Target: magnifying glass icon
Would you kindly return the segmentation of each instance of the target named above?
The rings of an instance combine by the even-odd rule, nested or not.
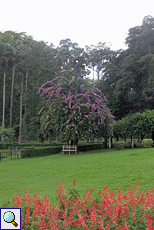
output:
[[[15,221],[15,216],[13,212],[9,211],[8,211],[4,213],[3,217],[4,221],[8,223],[12,223],[16,228],[18,225]]]

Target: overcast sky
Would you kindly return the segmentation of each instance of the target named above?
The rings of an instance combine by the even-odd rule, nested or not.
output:
[[[58,46],[60,40],[63,39],[70,38],[72,42],[77,42],[79,46],[84,48],[87,45],[97,45],[98,42],[106,42],[107,45],[112,44],[111,49],[115,49],[125,48],[124,43],[128,33],[129,28],[142,24],[143,17],[149,15],[154,16],[154,0],[0,0],[0,31],[5,32],[3,31],[11,30],[17,32],[25,32],[36,40],[42,40],[46,42],[52,43],[56,46]]]

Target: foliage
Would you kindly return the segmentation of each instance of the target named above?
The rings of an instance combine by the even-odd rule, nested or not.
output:
[[[123,149],[124,149],[125,145],[125,142],[123,141],[118,141],[113,143],[114,148],[118,150]]]
[[[82,76],[87,77],[92,70],[93,72],[93,79],[96,71],[98,80],[92,81],[95,85],[107,98],[107,104],[117,121],[129,114],[140,112],[141,113],[148,109],[150,110],[154,108],[154,82],[153,78],[154,74],[154,18],[150,16],[146,16],[143,20],[142,25],[130,28],[126,39],[127,49],[114,51],[107,47],[105,43],[100,42],[96,45],[87,46],[86,49],[80,48],[77,43],[73,42],[69,39],[61,40],[58,47],[43,41],[36,41],[25,33],[19,33],[11,31],[0,32],[0,83],[1,87],[0,94],[0,108],[2,107],[3,90],[2,89],[4,72],[6,76],[6,86],[5,115],[5,127],[9,127],[9,121],[12,113],[12,126],[19,126],[19,115],[21,88],[21,78],[23,78],[24,90],[23,89],[22,124],[22,135],[26,135],[30,138],[38,135],[40,131],[40,122],[37,115],[44,103],[35,93],[43,83],[54,78],[55,74],[64,69],[71,69],[76,77]],[[13,75],[12,71],[15,67],[14,85],[11,88]],[[13,100],[13,104],[12,111],[10,108],[10,95]],[[16,135],[18,138],[19,133],[18,127],[16,130]],[[0,109],[0,116],[1,118],[3,110]],[[10,93],[12,88],[12,94]]]
[[[39,114],[44,115],[41,117],[42,127],[48,130],[53,130],[59,137],[61,141],[67,141],[72,140],[77,143],[79,138],[92,136],[97,137],[107,136],[111,135],[113,126],[114,124],[114,120],[109,109],[106,105],[106,97],[102,95],[101,91],[93,85],[87,81],[80,77],[71,76],[68,72],[67,75],[62,74],[62,76],[57,77],[51,81],[49,81],[42,85],[37,93],[41,93],[41,96],[47,94],[47,101],[46,106],[43,107]]]
[[[154,226],[154,222],[153,218],[154,214],[154,188],[150,189],[147,193],[138,192],[139,184],[138,180],[136,187],[132,189],[129,184],[128,193],[124,194],[122,190],[118,190],[118,195],[108,189],[108,186],[103,187],[103,191],[100,189],[96,201],[92,194],[93,189],[87,192],[79,199],[78,193],[75,187],[76,180],[73,184],[73,195],[70,196],[63,186],[59,180],[59,189],[56,189],[58,196],[58,203],[56,206],[52,206],[49,199],[42,193],[42,197],[40,199],[38,196],[38,189],[35,193],[33,199],[28,195],[27,189],[25,189],[25,194],[23,199],[20,195],[16,195],[13,199],[13,203],[12,208],[21,208],[21,225],[22,229],[26,229],[30,228],[35,229],[79,229],[103,229],[107,230],[112,229],[143,229],[152,230]]]
[[[58,146],[54,146],[52,147],[44,147],[38,148],[40,147],[35,148],[31,147],[27,148],[24,148],[21,152],[21,158],[34,157],[46,156],[49,155],[56,154],[62,151],[62,147]]]
[[[85,151],[89,151],[93,150],[102,149],[102,144],[96,143],[94,144],[80,145],[78,145],[78,151],[84,152]]]
[[[104,92],[108,101],[108,105],[116,119],[120,119],[130,113],[135,113],[139,111],[141,112],[147,109],[154,109],[154,80],[153,82],[154,71],[154,18],[150,16],[146,16],[143,20],[142,25],[134,27],[129,29],[127,38],[126,39],[126,43],[129,47],[125,50],[120,50],[110,53],[108,60],[103,71],[101,80],[97,83],[99,88]]]
[[[153,140],[151,139],[146,139],[142,140],[142,146],[145,148],[149,148],[153,146]]]
[[[128,115],[120,120],[118,122],[117,120],[113,130],[114,135],[117,139],[120,137],[126,138],[127,137],[131,138],[130,137],[135,135],[139,135],[141,136],[141,140],[143,140],[144,136],[147,135],[151,135],[154,130],[154,110],[147,110],[141,113],[137,112],[138,113]]]
[[[15,132],[14,128],[8,128],[0,127],[0,137],[2,134],[5,138],[7,140],[13,137],[15,133]]]

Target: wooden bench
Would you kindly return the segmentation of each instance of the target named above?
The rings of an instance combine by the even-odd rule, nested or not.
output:
[[[77,146],[75,145],[63,145],[63,147],[62,151],[64,155],[64,152],[68,152],[70,155],[70,152],[75,152],[76,155],[77,151]]]

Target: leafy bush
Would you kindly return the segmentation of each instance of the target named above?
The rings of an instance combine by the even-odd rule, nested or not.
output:
[[[45,147],[39,148],[41,147],[36,148],[30,147],[26,148],[21,151],[21,158],[32,157],[45,156],[49,155],[56,154],[62,151],[62,147],[58,146],[55,146],[51,147]]]
[[[100,144],[96,143],[98,144],[88,144],[84,145],[86,144],[82,145],[79,145],[78,147],[78,151],[82,151],[80,152],[84,151],[88,151],[92,150],[101,149],[102,148],[102,144],[98,143]]]
[[[126,142],[125,144],[125,148],[131,148],[132,146],[131,142]]]
[[[0,143],[0,149],[7,149],[7,147],[5,143]]]
[[[153,140],[151,139],[144,139],[143,141],[142,139],[142,144],[144,148],[151,148],[153,145]]]
[[[74,181],[73,186],[69,193],[64,189],[63,185],[59,182],[59,189],[55,189],[58,195],[58,200],[57,205],[52,207],[50,202],[47,197],[42,194],[42,198],[38,198],[38,189],[35,193],[33,199],[29,196],[25,188],[25,194],[23,199],[20,195],[16,195],[13,199],[13,203],[12,208],[21,208],[21,229],[51,229],[55,230],[66,229],[72,230],[83,229],[87,230],[90,229],[110,230],[111,229],[124,229],[122,230],[134,229],[138,230],[145,229],[150,230],[154,229],[154,188],[150,189],[146,194],[138,192],[139,182],[138,180],[136,187],[132,189],[129,185],[128,190],[128,194],[125,194],[121,191],[119,189],[117,194],[109,190],[107,186],[102,188],[104,191],[100,190],[95,200],[92,194],[92,188],[89,192],[88,189],[85,194],[80,198],[76,189],[75,184],[76,181]]]
[[[134,145],[134,147],[138,148],[142,148],[144,146],[139,142],[135,142]]]
[[[114,148],[118,150],[123,149],[124,149],[125,145],[125,142],[123,141],[118,141],[113,143]]]

